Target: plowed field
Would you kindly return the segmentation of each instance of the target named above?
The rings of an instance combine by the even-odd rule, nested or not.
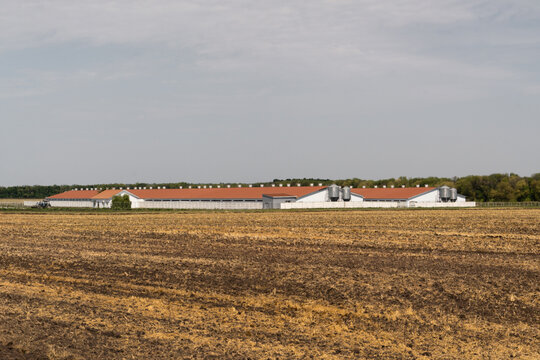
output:
[[[115,359],[234,358],[397,359],[540,358],[540,210],[410,210],[299,212],[87,213],[0,213],[0,359]]]

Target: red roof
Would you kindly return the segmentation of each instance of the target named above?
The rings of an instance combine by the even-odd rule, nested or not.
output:
[[[326,188],[326,186],[292,186],[290,187],[251,187],[234,188],[170,189],[126,189],[124,190],[142,199],[261,199],[263,195],[274,197],[278,197],[293,196],[299,198]],[[357,188],[351,189],[352,193],[362,196],[367,200],[386,199],[408,199],[436,189],[435,187],[415,187],[411,188]],[[48,197],[50,199],[109,199],[123,190],[106,190],[101,192],[97,190],[74,190]]]
[[[289,187],[256,187],[228,188],[184,189],[133,189],[125,190],[142,199],[261,199],[263,194],[266,195],[292,196],[301,197],[325,188],[324,186],[305,186],[301,187],[295,186]]]
[[[48,197],[48,199],[90,199],[96,195],[101,192],[98,190],[70,190],[72,191],[68,191]]]
[[[355,188],[351,189],[352,193],[360,195],[369,200],[376,199],[408,199],[433,190],[437,188],[433,187],[410,187],[408,188]]]
[[[114,196],[124,190],[105,190],[100,193],[92,197],[92,199],[110,199]]]
[[[272,197],[297,197],[294,195],[290,195],[285,193],[281,193],[269,194],[265,193],[264,195],[263,193],[263,196]]]

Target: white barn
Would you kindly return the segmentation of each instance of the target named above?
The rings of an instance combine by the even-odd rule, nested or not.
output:
[[[72,190],[46,198],[55,207],[79,207],[110,208],[113,196],[128,195],[133,208],[164,208],[187,209],[272,209],[311,208],[368,207],[411,207],[474,206],[475,204],[466,202],[465,197],[446,187],[380,188],[343,188],[334,185],[328,186],[245,187],[208,188],[186,189],[140,189],[116,189],[100,191],[96,189],[90,190]]]

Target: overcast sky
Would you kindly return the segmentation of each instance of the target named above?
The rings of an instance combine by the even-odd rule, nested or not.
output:
[[[250,182],[295,177],[347,178],[354,177],[373,179],[403,176],[458,176],[512,171],[525,176],[540,170],[540,0],[466,0],[242,1],[238,0],[148,1],[0,0],[0,185],[191,181],[196,182]]]

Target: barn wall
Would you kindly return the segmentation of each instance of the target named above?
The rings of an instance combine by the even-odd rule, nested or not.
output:
[[[94,203],[90,200],[66,200],[54,199],[50,199],[49,202],[52,208],[53,207],[71,207],[86,208],[84,207],[92,208]]]
[[[438,188],[428,192],[409,199],[409,201],[422,202],[438,202],[440,201],[439,196],[439,192]]]
[[[295,202],[297,198],[290,196],[292,197],[272,197],[264,196],[262,197],[263,209],[280,209],[280,205],[281,203],[290,202]]]
[[[321,202],[328,201],[328,193],[327,189],[323,189],[323,190],[307,195],[297,200],[297,202],[301,203],[306,202]]]
[[[328,202],[330,201],[328,197],[328,188],[326,188],[322,190],[305,196],[297,200],[298,203],[315,202]],[[363,197],[353,193],[351,193],[351,200],[349,201],[354,202],[363,201]],[[340,202],[342,201],[341,198],[341,194],[340,197]]]
[[[446,203],[436,202],[412,202],[408,203],[403,201],[369,201],[367,202],[327,202],[287,203],[281,204],[281,209],[302,209],[319,208],[323,209],[338,208],[393,208],[416,207],[472,207],[476,206],[476,202],[456,202],[452,203],[450,202]]]
[[[396,202],[389,202],[385,201],[381,202],[374,201],[370,202],[358,201],[345,202],[341,201],[335,202],[310,202],[302,203],[298,202],[294,203],[287,203],[281,204],[281,209],[298,209],[321,208],[384,208],[403,207],[407,205],[403,202],[400,203]]]
[[[445,202],[447,203],[441,202],[411,202],[408,207],[417,207],[432,208],[434,207],[439,208],[466,207],[474,207],[476,206],[476,202],[470,202],[463,201],[459,202]]]
[[[138,203],[138,208],[172,209],[263,209],[263,202],[226,201],[144,201]]]

